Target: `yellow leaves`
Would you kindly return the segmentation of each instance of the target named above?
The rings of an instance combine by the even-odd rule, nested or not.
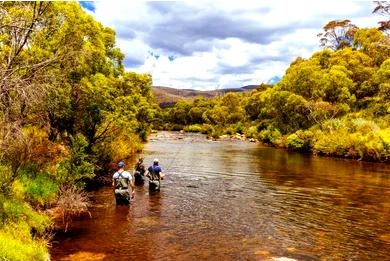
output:
[[[25,191],[26,191],[25,187],[20,180],[15,180],[12,185],[12,191],[15,199],[23,200],[25,197]]]
[[[322,131],[316,133],[313,148],[313,152],[323,154],[334,155],[359,159],[364,159],[380,161],[385,161],[389,160],[390,154],[390,128],[380,130],[376,123],[363,119],[356,119],[349,121],[331,120],[322,124]]]
[[[111,155],[113,159],[113,162],[118,162],[121,160],[130,158],[134,153],[141,150],[142,148],[141,140],[140,139],[137,135],[133,134],[130,135],[120,134],[113,141],[109,143],[109,148],[112,153]]]

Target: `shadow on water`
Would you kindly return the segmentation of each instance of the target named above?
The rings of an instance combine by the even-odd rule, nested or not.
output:
[[[52,255],[54,260],[270,260],[277,257],[286,257],[298,260],[389,260],[390,242],[390,166],[386,164],[372,163],[316,157],[289,152],[242,141],[208,141],[202,135],[161,132],[146,147],[145,162],[149,163],[157,156],[168,174],[159,193],[148,192],[148,185],[137,187],[135,199],[130,206],[115,206],[111,188],[103,188],[94,194],[94,206],[91,210],[92,218],[81,218],[73,222],[71,232],[57,235],[53,244]]]

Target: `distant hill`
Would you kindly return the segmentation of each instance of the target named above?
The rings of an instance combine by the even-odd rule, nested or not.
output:
[[[174,105],[177,100],[184,99],[193,99],[197,97],[212,98],[220,96],[228,92],[237,92],[250,91],[259,86],[257,85],[249,85],[238,88],[234,88],[214,90],[204,91],[189,89],[178,89],[169,87],[159,86],[153,86],[152,91],[154,95],[156,103],[163,107],[170,106]]]

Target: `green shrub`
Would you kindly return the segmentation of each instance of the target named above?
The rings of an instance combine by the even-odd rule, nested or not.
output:
[[[296,150],[306,152],[311,151],[314,135],[314,134],[311,130],[307,130],[303,131],[304,130],[299,130],[296,132],[288,136],[287,137],[285,141],[285,147]]]
[[[223,133],[224,134],[231,135],[229,136],[236,134],[236,130],[235,130],[234,126],[231,126],[224,128]]]
[[[299,150],[303,149],[304,145],[305,145],[305,141],[303,139],[299,138],[297,134],[295,132],[287,137],[287,147],[291,149]]]
[[[271,126],[266,129],[259,132],[261,133],[258,134],[258,138],[265,143],[273,144],[277,144],[277,140],[282,137],[282,136],[281,132],[277,129]]]
[[[30,226],[25,222],[21,221],[21,222],[5,224],[0,231],[0,259],[3,260],[21,261],[40,260],[48,260],[48,254],[47,243],[48,243],[46,239],[37,239],[32,237],[30,230]]]
[[[315,136],[315,141],[313,147],[313,153],[324,154],[334,156],[339,156],[358,159],[381,161],[390,161],[390,135],[389,133],[390,129],[378,130],[372,130],[372,126],[376,129],[376,125],[371,123],[368,121],[364,121],[364,125],[361,120],[359,124],[353,123],[353,128],[346,127],[343,129],[336,130],[331,133],[322,131],[318,131]],[[351,129],[355,129],[355,132],[351,133]]]
[[[23,175],[20,180],[22,185],[24,186],[24,193],[27,200],[32,204],[39,207],[49,206],[55,199],[57,195],[59,189],[58,184],[51,179],[47,174],[40,174],[35,179],[31,179]]]
[[[252,138],[256,137],[257,133],[257,127],[255,126],[250,126],[249,128],[245,129],[243,134],[248,138]]]
[[[210,134],[206,135],[209,137],[213,137],[211,138],[217,139],[223,134],[224,128],[221,126],[215,126]]]
[[[47,227],[50,226],[51,222],[49,217],[45,215],[39,213],[35,211],[25,203],[23,203],[17,200],[11,199],[5,199],[2,203],[2,212],[0,217],[2,222],[21,222],[21,221],[25,222],[32,228],[39,233],[44,233]]]
[[[244,134],[245,129],[245,125],[241,122],[238,122],[235,126],[236,133],[243,134]]]
[[[368,133],[377,131],[380,129],[374,121],[372,121],[360,118],[358,118],[352,120],[349,125],[350,129],[349,130],[351,133],[356,132]]]
[[[0,196],[1,194],[5,195],[9,194],[11,190],[11,186],[13,179],[13,175],[11,167],[9,166],[0,165]]]
[[[86,149],[88,145],[86,138],[82,134],[78,134],[71,138],[70,155],[63,160],[60,164],[57,170],[57,176],[59,184],[64,184],[66,183],[71,184],[75,184],[79,186],[84,186],[86,180],[91,180],[94,176],[94,166],[88,159],[88,154],[86,153]]]
[[[347,129],[347,124],[343,121],[340,119],[331,119],[326,121],[321,124],[321,128],[324,132],[331,133],[334,131],[336,131],[342,129]]]
[[[192,124],[194,125],[190,125],[185,127],[184,128],[183,130],[187,132],[194,132],[194,133],[198,132],[202,132],[202,126],[198,124]]]
[[[208,135],[207,136],[211,135],[214,131],[214,127],[212,125],[208,124],[203,124],[202,127],[201,133],[204,134]]]

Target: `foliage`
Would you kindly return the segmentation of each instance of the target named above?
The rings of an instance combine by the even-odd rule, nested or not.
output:
[[[48,253],[47,248],[48,240],[44,238],[38,239],[32,237],[30,231],[30,227],[26,222],[21,221],[19,222],[6,223],[0,230],[0,258],[3,260],[21,261],[38,260],[48,260]]]
[[[86,138],[82,134],[78,134],[74,137],[71,137],[70,153],[59,165],[56,177],[60,184],[75,184],[79,186],[83,186],[86,179],[90,179],[94,177],[94,167],[92,163],[88,161],[88,154],[86,153],[86,149],[88,145]]]
[[[18,179],[15,180],[12,186],[15,196],[20,199],[25,200],[33,205],[33,206],[40,207],[50,206],[56,198],[58,190],[58,185],[48,174],[44,173],[39,173],[36,177],[32,177],[27,175],[20,175]]]
[[[16,199],[5,199],[3,198],[0,206],[2,211],[0,215],[0,220],[2,224],[16,222],[24,222],[30,226],[30,229],[34,229],[38,233],[43,234],[48,226],[51,224],[49,217],[45,215],[40,214],[36,212],[30,207],[25,203]]]
[[[305,152],[311,151],[313,144],[315,136],[315,135],[311,130],[307,130],[303,131],[302,130],[298,130],[298,131],[292,134],[287,137],[287,148],[288,148],[300,151]]]
[[[202,126],[198,124],[192,124],[194,125],[189,125],[184,127],[183,130],[189,132],[202,132]]]
[[[270,126],[265,129],[261,130],[258,134],[258,138],[265,143],[270,144],[276,144],[278,143],[278,139],[282,137],[282,136],[281,132],[277,129],[271,126]]]

